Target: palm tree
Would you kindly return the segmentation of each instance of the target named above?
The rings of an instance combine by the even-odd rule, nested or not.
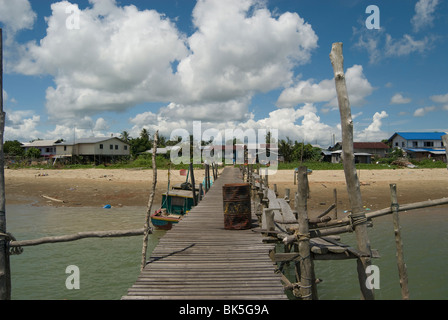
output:
[[[128,143],[129,142],[131,138],[128,132],[127,131],[123,131],[120,136],[120,139]]]
[[[144,140],[149,141],[149,137],[150,135],[147,129],[145,128],[144,127],[141,131],[140,136],[142,140]]]

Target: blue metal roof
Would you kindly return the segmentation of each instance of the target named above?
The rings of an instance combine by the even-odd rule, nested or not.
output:
[[[399,135],[402,137],[407,140],[442,140],[442,136],[446,135],[446,133],[442,132],[396,132],[392,137],[392,139],[395,135]]]

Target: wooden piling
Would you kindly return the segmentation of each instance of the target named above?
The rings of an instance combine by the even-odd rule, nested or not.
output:
[[[370,300],[374,299],[373,289],[367,288],[366,283],[367,278],[366,271],[367,267],[371,265],[371,252],[369,238],[368,238],[365,213],[363,207],[359,180],[356,171],[353,147],[353,122],[351,114],[350,104],[347,90],[343,64],[344,60],[342,52],[342,42],[333,43],[330,58],[333,67],[341,121],[342,135],[342,149],[343,163],[350,205],[352,210],[351,218],[353,227],[357,237],[358,248],[365,256],[358,260],[358,275],[361,291],[361,295],[362,299]]]
[[[145,219],[144,230],[144,235],[143,240],[142,251],[141,270],[143,270],[146,264],[146,258],[148,242],[149,234],[152,234],[150,219],[151,221],[151,217],[152,207],[156,190],[157,176],[156,154],[158,142],[158,131],[154,134],[153,151],[152,156],[153,178],[151,193],[149,197]]]
[[[194,172],[193,163],[190,163],[189,167],[190,169],[190,173],[192,189],[193,202],[193,206],[196,206],[197,204],[196,192],[195,185],[195,181]]]
[[[390,184],[391,198],[391,208],[393,211],[393,219],[394,231],[395,235],[397,263],[399,274],[400,283],[402,298],[404,300],[409,300],[409,295],[408,280],[407,269],[406,265],[404,261],[403,247],[401,235],[401,229],[399,221],[399,212],[398,208],[399,206],[397,198],[397,193],[396,184]]]
[[[308,187],[307,168],[302,166],[298,170],[298,190],[295,207],[298,214],[298,232],[297,237],[299,242],[298,246],[298,250],[301,258],[299,264],[300,272],[298,273],[300,276],[300,295],[302,299],[307,300],[313,299],[313,288],[315,291],[313,277],[314,274],[310,251],[310,236],[309,232],[307,208]]]
[[[5,185],[4,166],[3,138],[5,123],[5,114],[3,110],[3,49],[2,30],[0,27],[0,300],[11,300],[11,279],[9,255],[7,245],[6,215]]]

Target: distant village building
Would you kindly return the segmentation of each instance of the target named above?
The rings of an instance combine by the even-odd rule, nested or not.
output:
[[[40,152],[41,157],[48,158],[52,158],[56,153],[56,145],[59,140],[34,140],[36,141],[26,143],[22,143],[22,147],[25,151],[26,153],[29,149],[33,148],[38,149]]]
[[[384,143],[380,142],[354,142],[353,144],[355,163],[366,163],[370,164],[372,160],[372,157],[384,158],[387,154],[388,150],[390,149],[389,146]],[[325,161],[329,161],[333,163],[338,163],[342,161],[342,142],[338,142],[327,150],[322,150],[323,160]]]
[[[130,145],[116,137],[93,137],[91,138],[82,138],[78,139],[74,142],[63,142],[56,144],[56,158],[79,156],[85,157],[91,160],[100,161],[110,159],[115,157],[128,156],[130,155]]]
[[[442,138],[447,133],[443,132],[396,132],[388,139],[393,148],[400,148],[411,158],[418,160],[427,159],[431,159],[443,161],[446,161],[446,154]]]
[[[77,157],[82,157],[87,160],[99,162],[109,160],[115,157],[128,156],[130,155],[130,145],[127,143],[115,137],[99,137],[97,138],[81,138],[70,142],[59,140],[38,140],[28,143],[23,143],[22,146],[25,150],[25,152],[31,148],[36,148],[40,150],[42,157],[49,159],[57,159]]]

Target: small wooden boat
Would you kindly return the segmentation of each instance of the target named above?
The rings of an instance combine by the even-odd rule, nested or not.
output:
[[[182,218],[185,215],[190,211],[194,204],[192,192],[189,190],[173,189],[168,192],[162,194],[162,204],[161,208],[151,215],[151,221],[153,225],[156,229],[168,230],[172,228],[172,225],[178,223]]]

